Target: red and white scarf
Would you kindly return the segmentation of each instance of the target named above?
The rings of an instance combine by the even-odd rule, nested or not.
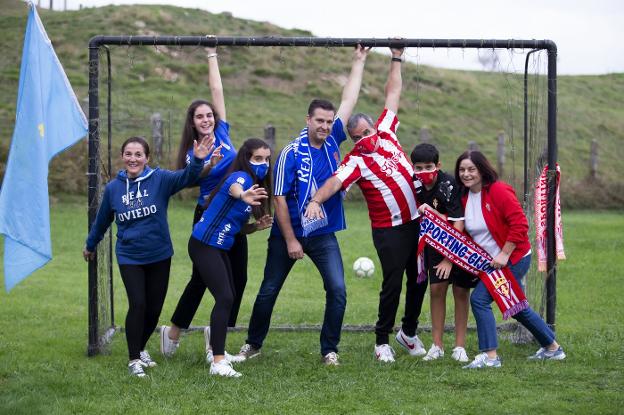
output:
[[[503,319],[506,319],[529,307],[526,297],[507,266],[498,270],[491,267],[492,257],[467,235],[454,228],[451,223],[431,212],[427,209],[421,219],[419,244],[418,248],[419,254],[424,248],[425,244],[429,244],[435,250],[446,257],[452,262],[463,269],[479,277],[503,314]]]
[[[536,183],[535,191],[534,208],[538,265],[538,271],[543,272],[547,271],[547,225],[547,210],[548,188],[547,184],[548,180],[547,175],[548,166],[546,165]],[[559,188],[561,172],[560,166],[556,164],[556,171],[555,230],[556,259],[561,260],[566,259],[563,244],[563,234]]]

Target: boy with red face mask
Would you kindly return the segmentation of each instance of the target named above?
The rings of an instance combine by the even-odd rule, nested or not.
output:
[[[444,357],[444,346],[442,341],[446,312],[446,296],[449,283],[453,283],[453,293],[455,304],[455,347],[452,354],[453,359],[466,363],[469,359],[464,348],[467,326],[469,295],[469,289],[479,282],[477,278],[453,266],[450,261],[427,245],[424,250],[424,262],[426,274],[431,285],[430,290],[433,345],[422,360],[429,361]],[[445,217],[455,225],[453,226],[463,232],[464,226],[464,215],[459,190],[454,178],[440,170],[439,153],[435,146],[425,143],[416,146],[410,155],[415,175],[416,196],[420,212],[429,209],[435,213]],[[424,301],[424,295],[419,301]],[[427,279],[422,283],[427,284]]]

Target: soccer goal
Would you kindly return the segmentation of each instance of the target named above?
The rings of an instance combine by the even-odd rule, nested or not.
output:
[[[244,48],[280,48],[276,63],[287,66],[287,50],[294,48],[312,48],[331,54],[333,50],[361,45],[367,47],[404,47],[409,60],[415,63],[411,80],[416,91],[414,96],[419,97],[419,90],[445,87],[419,71],[418,51],[427,49],[465,52],[472,51],[499,69],[505,85],[501,107],[509,114],[504,138],[497,143],[511,143],[511,149],[502,151],[499,157],[511,159],[511,168],[506,167],[503,177],[514,185],[523,204],[531,226],[531,239],[535,236],[532,210],[535,182],[546,165],[547,197],[547,272],[531,271],[526,282],[527,296],[532,306],[544,316],[549,325],[555,327],[556,295],[556,257],[555,238],[557,135],[557,47],[551,40],[404,39],[284,37],[169,36],[95,36],[89,42],[89,110],[88,217],[89,230],[94,221],[105,184],[111,177],[112,165],[111,161],[114,109],[111,98],[114,93],[131,95],[132,91],[118,91],[113,88],[110,50],[116,48],[123,51],[137,78],[141,78],[140,65],[134,62],[134,51],[149,48],[163,57],[174,60],[177,66],[185,64],[178,51],[218,46],[234,50]],[[104,353],[116,327],[114,317],[113,256],[112,236],[110,231],[107,237],[98,246],[96,259],[88,264],[88,356]],[[511,63],[506,67],[497,58],[496,51],[525,57],[524,68],[519,70]],[[106,105],[100,105],[100,83],[106,81]],[[276,79],[288,79],[293,76],[290,70],[274,72]],[[459,152],[458,148],[450,148],[444,139],[434,141],[443,150]],[[306,93],[306,100],[311,100],[318,91],[311,87]],[[171,131],[171,114],[165,114],[164,121]],[[234,72],[222,65],[222,76],[226,77]],[[419,131],[411,129],[412,136],[420,134],[422,141],[424,128]],[[414,111],[423,112],[422,104],[418,103],[413,106]],[[176,75],[161,68],[163,75],[172,78]],[[107,66],[101,65],[101,58],[107,57]],[[490,146],[484,152],[497,154]],[[303,329],[304,327],[289,325],[289,329]],[[354,326],[353,330],[363,330],[365,326]],[[249,87],[261,88],[267,85],[258,84]],[[176,99],[171,97],[171,107]]]

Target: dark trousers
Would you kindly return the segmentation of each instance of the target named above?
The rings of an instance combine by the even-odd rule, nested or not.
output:
[[[231,311],[228,320],[228,327],[235,327],[247,279],[248,249],[247,236],[239,233],[235,237],[234,243],[230,250],[226,253],[229,259],[231,266],[234,284],[235,296]],[[199,275],[193,270],[190,280],[185,288],[171,319],[172,323],[181,328],[188,328],[202,300],[206,287],[205,283]],[[195,210],[194,220],[194,224],[200,220],[204,209],[198,204]]]
[[[320,273],[325,291],[325,311],[320,336],[321,355],[333,352],[338,352],[342,326],[346,305],[346,290],[341,252],[334,232],[317,236],[298,238],[303,248],[304,253],[308,255]],[[264,277],[254,304],[248,330],[247,343],[260,350],[269,331],[271,316],[280,291],[289,273],[296,261],[288,256],[286,241],[282,236],[278,235],[269,236],[266,265],[264,271]]]
[[[377,228],[372,230],[372,237],[381,264],[383,276],[378,313],[378,320],[375,327],[376,339],[376,344],[387,344],[394,325],[402,288],[403,274],[407,274],[405,304],[405,312],[402,322],[402,330],[409,336],[415,335],[427,285],[427,281],[417,285],[417,252],[419,229],[419,223],[417,219],[401,225],[387,228]]]
[[[229,316],[235,297],[231,266],[226,251],[221,250],[205,244],[195,238],[191,237],[188,244],[188,249],[189,255],[193,263],[193,272],[200,277],[206,287],[214,297],[215,302],[210,319],[211,332],[210,341],[214,355],[224,355],[225,343]]]
[[[138,265],[119,265],[121,277],[126,289],[129,306],[125,322],[125,330],[130,360],[140,359],[140,353],[145,347],[157,324],[167,292],[168,286],[171,258],[154,263]]]

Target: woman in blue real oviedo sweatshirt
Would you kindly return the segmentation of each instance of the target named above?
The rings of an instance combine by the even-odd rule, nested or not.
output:
[[[185,169],[174,171],[151,169],[147,164],[149,160],[149,146],[143,137],[131,137],[124,142],[121,149],[121,155],[125,168],[106,186],[96,218],[88,235],[83,253],[85,260],[94,259],[96,247],[114,219],[117,225],[117,238],[115,250],[122,280],[127,292],[129,308],[126,318],[125,329],[129,353],[129,373],[134,376],[145,377],[144,367],[152,367],[156,365],[144,347],[156,327],[167,291],[171,259],[173,252],[167,220],[167,210],[170,197],[196,180],[203,166],[203,159],[213,150],[213,140],[206,138],[194,143],[193,158]]]

